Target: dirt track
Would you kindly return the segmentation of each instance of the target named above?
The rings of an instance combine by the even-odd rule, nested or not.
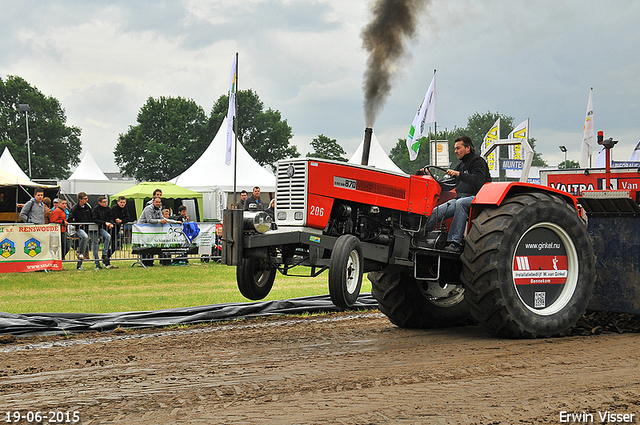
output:
[[[599,413],[633,414],[631,423],[640,423],[640,334],[608,334],[536,340],[503,340],[490,337],[475,326],[442,330],[419,331],[399,329],[375,311],[304,318],[274,318],[172,330],[96,334],[67,338],[31,338],[0,345],[0,421],[6,420],[6,411],[78,411],[82,424],[110,423],[143,424],[207,423],[236,424],[527,424],[600,423]],[[561,412],[593,414],[593,419],[565,422]]]

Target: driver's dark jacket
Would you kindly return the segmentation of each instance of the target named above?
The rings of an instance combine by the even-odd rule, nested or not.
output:
[[[460,163],[454,168],[461,173],[457,178],[458,183],[456,187],[456,198],[475,196],[483,185],[488,182],[491,182],[492,180],[487,163],[482,157],[474,153],[468,153],[462,158]]]

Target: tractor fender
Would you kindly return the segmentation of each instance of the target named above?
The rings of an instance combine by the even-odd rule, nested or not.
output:
[[[531,183],[515,182],[493,182],[484,184],[472,202],[469,218],[469,222],[476,218],[485,207],[490,206],[496,207],[501,205],[506,198],[520,193],[543,192],[554,194],[563,199],[578,212],[578,207],[577,198],[563,191],[549,187]]]

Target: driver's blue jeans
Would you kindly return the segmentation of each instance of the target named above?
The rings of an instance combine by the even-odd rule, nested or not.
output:
[[[475,196],[469,196],[460,198],[452,199],[434,209],[426,226],[427,231],[431,231],[437,224],[449,218],[453,217],[452,223],[448,233],[447,241],[456,243],[462,246],[462,241],[464,237],[464,232],[468,219],[471,204]]]

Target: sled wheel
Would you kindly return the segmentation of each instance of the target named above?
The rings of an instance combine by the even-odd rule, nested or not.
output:
[[[247,298],[253,300],[260,300],[266,297],[269,293],[273,285],[276,273],[276,269],[270,265],[267,261],[261,260],[254,258],[243,258],[240,265],[237,268],[237,281],[238,287],[242,295]]]
[[[414,277],[399,267],[388,267],[381,272],[369,272],[368,277],[372,284],[372,294],[377,301],[379,310],[388,317],[391,322],[400,327],[424,329],[460,326],[468,323],[470,319],[469,307],[464,301],[464,289],[460,286],[456,288],[450,287],[446,296],[434,297],[421,291]]]
[[[338,307],[344,309],[352,307],[358,298],[362,282],[363,269],[364,265],[363,260],[362,250],[359,239],[352,235],[343,235],[338,238],[331,254],[329,269],[329,291],[332,302]]]
[[[579,218],[575,209],[560,197],[542,192],[516,195],[507,199],[499,207],[486,209],[473,221],[471,230],[466,238],[466,246],[462,256],[463,267],[462,280],[466,288],[465,297],[471,308],[471,313],[484,329],[497,336],[512,338],[525,338],[546,337],[561,334],[573,326],[584,313],[592,294],[595,277],[595,258],[591,241],[584,222]]]

